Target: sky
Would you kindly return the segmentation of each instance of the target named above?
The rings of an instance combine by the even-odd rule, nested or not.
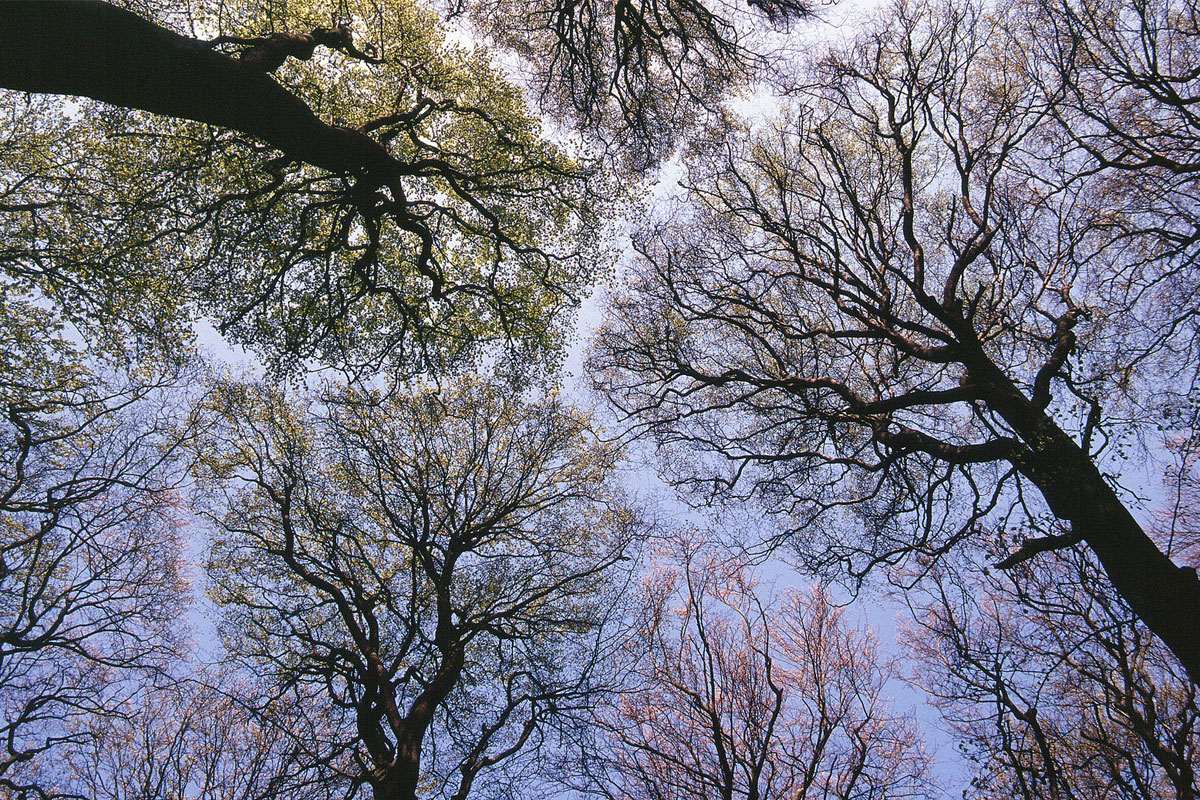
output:
[[[896,710],[912,712],[923,727],[927,746],[934,762],[934,773],[946,798],[961,796],[971,773],[938,716],[921,692],[897,680],[889,688]],[[590,390],[583,362],[593,332],[604,319],[605,292],[619,285],[630,257],[627,238],[612,284],[597,287],[583,302],[576,318],[572,342],[560,377],[565,395],[578,405],[593,409],[604,419],[605,411],[601,398]],[[652,448],[645,443],[633,447],[625,471],[626,485],[654,510],[656,517],[671,524],[713,524],[681,501],[658,476]],[[899,629],[908,612],[901,603],[869,585],[855,598],[839,595],[847,604],[844,618],[852,624],[870,628],[878,639],[883,657],[904,657],[898,637]],[[820,8],[820,22],[797,26],[788,33],[788,46],[818,47],[846,40],[878,10],[883,0],[843,0]],[[212,363],[239,372],[262,375],[260,363],[254,355],[228,342],[207,322],[197,325],[198,342],[205,357]],[[757,567],[757,575],[766,589],[777,593],[807,587],[811,580],[787,564],[786,554],[778,553]],[[201,597],[192,618],[201,660],[218,652],[213,624],[213,610]],[[651,191],[653,209],[673,194],[683,173],[676,161],[662,167]],[[766,93],[746,96],[734,103],[735,111],[747,117],[767,118],[778,110],[772,98]],[[749,511],[739,515],[747,545],[768,537],[772,523]],[[203,536],[198,527],[191,538],[191,554],[196,562],[203,558]],[[203,575],[193,564],[193,578],[199,594],[203,587]]]
[[[647,442],[635,443],[623,468],[625,485],[664,525],[710,527],[718,536],[729,536],[728,517],[738,517],[738,537],[748,547],[771,536],[771,521],[760,517],[752,509],[726,510],[725,520],[706,516],[688,507],[658,475],[654,450]],[[613,431],[621,426],[607,411],[601,398],[591,390],[583,363],[595,329],[604,321],[605,293],[619,286],[630,256],[628,246],[619,259],[613,282],[599,286],[584,300],[576,317],[571,344],[560,377],[564,394],[572,403],[592,410]],[[946,798],[959,797],[969,778],[969,768],[955,748],[951,736],[943,728],[937,711],[927,703],[924,694],[901,681],[894,681],[888,690],[897,711],[913,713],[924,730],[927,747],[934,763],[934,773]],[[898,637],[899,628],[908,611],[899,601],[868,585],[856,599],[842,592],[838,596],[846,603],[844,620],[853,625],[870,628],[878,639],[882,657],[904,657]],[[189,538],[192,560],[192,579],[198,598],[192,621],[201,662],[220,653],[215,630],[215,610],[201,595],[203,588],[202,562],[205,546],[203,532],[197,524]],[[255,376],[262,376],[261,362],[244,348],[231,344],[208,322],[197,325],[197,340],[206,359],[212,365]],[[756,566],[756,574],[766,592],[781,594],[792,589],[803,590],[812,584],[810,579],[788,564],[784,553],[778,553]],[[654,191],[659,199],[668,198],[683,173],[671,165],[663,171]]]
[[[662,525],[707,527],[723,538],[731,533],[728,518],[708,517],[688,507],[658,475],[653,449],[645,443],[635,443],[623,468],[625,485]],[[960,797],[971,772],[924,694],[901,681],[893,681],[888,690],[897,711],[911,712],[922,726],[929,754],[933,757],[934,775],[945,798]],[[575,335],[561,375],[564,395],[577,405],[594,410],[613,430],[619,424],[606,413],[602,400],[589,387],[583,361],[593,332],[603,319],[605,287],[600,287],[584,302],[577,317]],[[846,604],[843,619],[851,625],[868,628],[876,635],[882,658],[904,657],[898,634],[908,609],[879,589],[868,586],[854,599],[843,592],[833,594]],[[196,603],[190,619],[198,649],[197,657],[202,663],[220,654],[215,628],[216,610],[203,597],[204,532],[197,521],[187,538]],[[198,343],[208,363],[253,375],[263,374],[258,358],[224,339],[208,322],[197,325]],[[778,553],[757,565],[755,571],[764,592],[779,595],[789,590],[805,590],[813,581],[788,564],[785,553]],[[733,510],[738,520],[738,536],[747,547],[768,538],[772,523],[749,509]]]
[[[570,348],[560,377],[566,397],[576,404],[593,409],[604,419],[606,414],[602,399],[591,390],[583,362],[594,332],[605,318],[605,293],[620,285],[630,254],[627,241],[611,284],[599,286],[584,300],[577,315]],[[913,713],[923,727],[928,748],[934,760],[934,771],[946,797],[961,797],[970,775],[969,766],[956,750],[952,739],[923,693],[898,680],[889,687],[896,709]],[[667,524],[713,526],[728,534],[733,530],[726,519],[706,517],[683,502],[659,477],[653,448],[646,442],[634,445],[623,473],[627,484]],[[846,602],[845,620],[872,629],[885,656],[904,657],[898,633],[909,613],[902,603],[879,588],[868,586],[856,597],[836,595]],[[822,22],[798,26],[789,33],[789,46],[818,47],[847,39],[877,12],[883,0],[842,0],[821,10]],[[204,533],[200,523],[192,524],[188,539],[193,583],[198,597],[191,619],[201,662],[218,654],[213,609],[201,596],[205,584],[201,566],[205,551]],[[200,322],[196,331],[199,346],[208,362],[242,374],[262,375],[260,359],[242,348],[231,344],[207,322]],[[807,587],[811,580],[787,563],[786,553],[777,553],[757,567],[757,576],[767,590],[779,593]],[[1129,482],[1144,496],[1143,510],[1163,499],[1158,479],[1162,467],[1152,459],[1130,467]],[[737,533],[748,546],[771,537],[773,522],[747,509],[737,515]],[[670,198],[683,174],[677,161],[664,165],[653,185],[651,207],[659,207]],[[752,118],[767,118],[779,110],[769,94],[761,93],[741,97],[734,105],[736,112]],[[612,427],[620,423],[609,418]]]

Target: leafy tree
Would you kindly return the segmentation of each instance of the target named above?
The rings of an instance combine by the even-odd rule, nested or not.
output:
[[[504,385],[466,379],[441,392],[426,389],[383,396],[357,391],[337,392],[306,413],[273,389],[250,385],[227,384],[213,399],[220,421],[201,456],[213,493],[207,516],[215,527],[209,569],[212,596],[223,609],[222,635],[230,655],[263,680],[267,691],[332,718],[329,737],[316,743],[327,765],[380,797],[506,795],[536,772],[537,760],[555,742],[555,727],[594,701],[598,687],[594,668],[605,656],[608,623],[620,617],[611,575],[639,533],[639,524],[613,482],[618,449],[598,440],[587,418],[553,398],[527,402]]]
[[[1104,203],[1112,176],[1056,124],[1063,84],[1058,63],[1040,61],[1019,42],[1037,40],[1042,18],[1021,8],[1008,15],[971,6],[898,4],[854,42],[818,58],[784,114],[756,127],[731,118],[689,158],[684,203],[640,233],[631,286],[615,297],[591,361],[597,383],[617,407],[657,436],[673,479],[699,501],[752,499],[789,522],[784,536],[812,568],[846,567],[854,576],[910,558],[926,566],[960,541],[1000,537],[1016,549],[999,563],[1008,568],[1048,550],[1087,545],[1130,607],[1200,680],[1200,581],[1147,536],[1113,471],[1155,431],[1152,424],[1180,408],[1195,380],[1195,339],[1177,302],[1191,252],[1153,252],[1142,246],[1157,232],[1153,215]]]
[[[254,346],[271,362],[284,368],[309,359],[371,369],[390,365],[407,374],[461,366],[486,346],[503,343],[527,357],[553,355],[560,346],[564,316],[605,260],[597,214],[611,197],[584,161],[545,141],[515,88],[489,66],[484,52],[448,45],[433,15],[409,3],[247,3],[193,3],[177,13],[161,10],[162,24],[103,2],[7,3],[0,7],[0,86],[38,94],[75,95],[72,100],[4,94],[5,114],[12,122],[0,166],[0,219],[6,243],[0,261],[18,289],[50,297],[83,326],[117,326],[155,339],[166,321],[186,330],[195,314],[211,315],[233,340]]]
[[[0,303],[0,400],[5,418],[0,439],[0,683],[0,791],[34,797],[55,794],[63,748],[90,737],[81,721],[111,715],[177,655],[184,633],[177,621],[185,600],[179,528],[180,445],[189,430],[163,394],[187,376],[176,368],[119,371],[85,355],[64,339],[51,314],[23,303]]]

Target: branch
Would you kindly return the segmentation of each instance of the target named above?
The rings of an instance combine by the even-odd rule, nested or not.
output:
[[[1084,312],[1072,303],[1065,288],[1061,292],[1064,301],[1069,307],[1068,311],[1055,321],[1055,333],[1050,337],[1054,345],[1051,355],[1039,370],[1034,381],[1032,396],[1032,401],[1037,408],[1044,409],[1049,405],[1051,398],[1050,390],[1052,379],[1058,374],[1075,348],[1076,338],[1073,329]]]
[[[259,71],[272,72],[282,66],[289,57],[304,61],[311,59],[317,47],[322,46],[339,51],[352,58],[374,64],[381,63],[381,59],[375,57],[374,45],[365,45],[366,52],[355,47],[348,25],[340,25],[334,28],[316,27],[308,34],[295,34],[279,32],[252,38],[229,36],[221,36],[208,41],[210,48],[225,44],[233,44],[247,47],[237,55],[241,63]]]
[[[1020,443],[1010,437],[998,437],[985,442],[958,445],[943,441],[917,430],[901,426],[895,430],[889,429],[887,422],[880,422],[873,427],[873,435],[878,442],[901,452],[922,452],[951,464],[983,463],[1002,460],[1011,462],[1021,454],[1022,450]]]
[[[214,50],[206,42],[187,38],[100,0],[61,0],[57,2],[11,0],[0,3],[0,87],[26,92],[82,96],[119,106],[228,128],[261,139],[292,158],[338,174],[370,175],[377,184],[387,183],[403,173],[403,165],[391,157],[383,146],[360,131],[328,125],[320,120],[303,100],[278,84],[269,74]]]
[[[1072,532],[1064,534],[1041,537],[1028,540],[1014,553],[996,563],[996,567],[1003,570],[1009,569],[1032,558],[1041,553],[1066,549],[1082,542],[1084,538],[1081,534]]]

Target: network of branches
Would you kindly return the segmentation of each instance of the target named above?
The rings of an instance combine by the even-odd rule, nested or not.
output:
[[[1200,792],[1200,7],[1192,0],[889,0],[857,5],[787,0],[10,0],[0,3],[0,800],[474,800],[559,797],[616,800],[900,800],[954,796],[1032,800],[1194,800]]]

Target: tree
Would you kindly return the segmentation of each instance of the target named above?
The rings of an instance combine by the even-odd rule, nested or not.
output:
[[[1190,330],[1190,334],[1152,343],[1164,348],[1195,340],[1198,283],[1187,268],[1195,248],[1196,161],[1200,151],[1198,122],[1190,110],[1199,92],[1191,66],[1200,45],[1195,24],[1199,11],[1194,3],[1041,0],[1030,7],[1045,35],[1027,45],[1045,69],[1034,79],[1056,81],[1061,87],[1061,100],[1053,109],[1060,133],[1085,159],[1076,180],[1091,181],[1096,170],[1104,170],[1096,202],[1125,212],[1105,220],[1115,229],[1117,246],[1139,249],[1156,263],[1143,275],[1130,274],[1126,290],[1153,291],[1172,300],[1159,309],[1176,326]],[[1170,331],[1166,319],[1158,327]]]
[[[1192,436],[1168,441],[1168,449],[1174,456],[1166,471],[1165,484],[1170,490],[1170,507],[1157,521],[1157,540],[1164,542],[1165,551],[1195,567],[1200,566],[1200,426],[1192,423]],[[1200,412],[1200,405],[1195,410]]]
[[[518,92],[489,66],[484,55],[448,45],[432,14],[403,3],[198,3],[160,14],[192,37],[105,2],[16,2],[0,5],[0,86],[25,92],[76,96],[72,101],[4,95],[11,130],[0,166],[0,219],[6,242],[0,261],[18,288],[55,300],[82,327],[121,328],[154,340],[167,320],[186,333],[196,314],[208,314],[237,342],[257,347],[269,362],[286,367],[312,359],[369,369],[391,366],[406,374],[463,366],[483,348],[503,344],[527,359],[556,354],[565,316],[605,259],[597,213],[610,195],[585,161],[545,141]]]
[[[597,384],[620,410],[656,435],[674,481],[700,501],[756,499],[770,513],[790,517],[785,537],[816,570],[844,566],[855,576],[910,558],[927,566],[958,542],[985,534],[1032,534],[999,565],[1009,568],[1048,550],[1087,545],[1135,613],[1200,681],[1200,580],[1155,546],[1111,472],[1138,438],[1153,435],[1148,411],[1179,400],[1155,379],[1180,366],[1173,352],[1152,342],[1183,342],[1157,309],[1178,299],[1151,278],[1163,260],[1114,244],[1113,217],[1137,224],[1133,211],[1096,204],[1097,182],[1084,180],[1090,168],[1054,123],[1061,84],[1040,85],[1029,76],[1052,71],[1018,46],[1023,37],[1036,40],[1037,16],[958,6],[905,4],[853,42],[818,59],[785,115],[755,128],[732,119],[690,158],[684,204],[637,237],[638,262],[628,289],[615,297],[591,361]]]
[[[1021,566],[1010,576],[990,575],[968,579],[948,571],[938,576],[924,600],[913,599],[914,621],[909,632],[909,646],[917,659],[916,682],[929,693],[958,737],[965,755],[975,764],[972,796],[987,798],[1196,798],[1200,792],[1200,715],[1195,684],[1110,587],[1094,560],[1087,553],[1066,551]]]
[[[678,572],[660,570],[646,581],[639,639],[631,643],[625,694],[617,707],[605,707],[597,722],[596,747],[583,755],[589,790],[603,797],[636,800],[823,798],[901,798],[929,796],[928,764],[913,720],[888,709],[884,686],[896,676],[896,663],[882,659],[871,633],[849,627],[823,590],[789,594],[781,606],[765,602],[749,571],[692,545],[685,547]]]
[[[316,743],[329,764],[380,798],[412,798],[430,791],[457,798],[521,784],[555,741],[555,725],[593,701],[597,688],[594,667],[606,651],[609,622],[620,618],[611,574],[639,534],[639,524],[613,483],[619,449],[598,439],[588,419],[553,397],[527,402],[507,386],[467,378],[445,389],[387,394],[347,390],[330,394],[307,414],[274,389],[230,383],[217,393],[213,407],[220,417],[201,459],[214,491],[207,515],[215,529],[209,568],[212,596],[223,609],[222,635],[228,651],[275,695],[332,717],[330,738]]]
[[[184,603],[179,520],[180,443],[188,436],[186,422],[162,394],[187,375],[176,367],[123,372],[85,355],[67,341],[47,311],[17,302],[0,302],[0,396],[4,417],[0,479],[0,742],[0,791],[33,797],[54,795],[62,749],[88,738],[79,721],[111,714],[175,657],[185,632],[177,622]]]
[[[506,0],[499,2],[447,0],[449,16],[466,15],[474,24],[473,30],[522,56],[533,72],[543,111],[572,119],[589,135],[607,139],[618,148],[616,155],[641,170],[654,166],[671,153],[683,132],[694,129],[697,117],[722,106],[730,93],[751,84],[768,71],[769,59],[756,32],[757,22],[764,18],[776,28],[815,17],[817,4],[806,0],[748,0],[743,4],[721,0],[619,0],[610,3],[593,0]]]
[[[119,715],[86,718],[84,725],[89,734],[65,753],[68,793],[93,800],[266,800],[284,796],[301,800],[334,800],[336,783],[325,776],[306,772],[304,754],[296,745],[305,738],[307,718],[294,710],[276,709],[260,718],[227,693],[238,688],[238,681],[228,676],[217,676],[215,688],[188,680],[148,689],[121,708]]]

